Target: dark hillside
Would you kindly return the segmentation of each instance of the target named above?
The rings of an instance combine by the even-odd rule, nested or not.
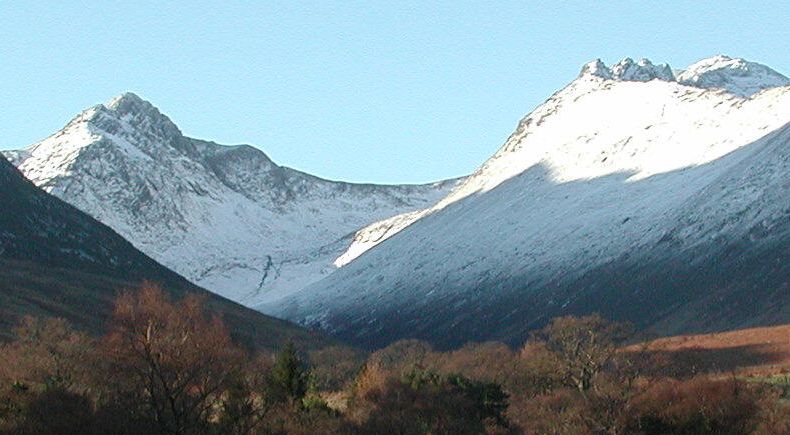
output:
[[[254,347],[273,348],[290,339],[309,347],[317,347],[326,342],[324,338],[287,322],[265,316],[195,286],[142,253],[111,229],[73,207],[37,188],[4,159],[0,159],[0,284],[0,337],[7,340],[14,326],[23,315],[51,316],[64,317],[79,328],[100,334],[113,309],[113,302],[119,291],[136,287],[146,280],[160,284],[175,297],[191,294],[200,294],[206,298],[208,306],[224,318],[238,341]]]

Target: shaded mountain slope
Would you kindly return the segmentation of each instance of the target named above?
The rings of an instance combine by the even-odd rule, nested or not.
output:
[[[176,298],[190,293],[204,296],[209,308],[223,317],[237,339],[249,346],[271,348],[291,339],[311,348],[329,342],[320,335],[308,332],[290,323],[265,316],[199,288],[140,252],[111,229],[62,201],[40,190],[4,159],[0,159],[0,202],[4,211],[0,216],[0,336],[8,338],[13,327],[24,314],[64,317],[80,328],[99,334],[112,312],[114,300],[119,290],[136,288],[144,279],[160,283]]]
[[[752,94],[741,96],[744,87],[708,89],[677,83],[664,66],[626,60],[610,69],[598,61],[585,65],[580,76],[524,118],[500,150],[435,206],[417,213],[410,223],[394,222],[395,230],[332,275],[277,304],[261,308],[321,328],[370,348],[404,337],[424,338],[446,348],[470,340],[500,339],[516,343],[553,316],[597,311],[663,333],[681,333],[790,322],[788,290],[790,219],[790,86],[775,87],[752,76]],[[744,76],[739,70],[723,73]]]

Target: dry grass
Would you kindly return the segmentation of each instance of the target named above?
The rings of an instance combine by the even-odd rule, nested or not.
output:
[[[753,328],[717,333],[698,335],[686,335],[663,338],[644,343],[625,347],[626,352],[646,351],[648,355],[659,361],[663,361],[665,366],[673,365],[675,370],[689,370],[690,374],[724,372],[747,376],[767,376],[790,372],[790,324],[777,326]]]

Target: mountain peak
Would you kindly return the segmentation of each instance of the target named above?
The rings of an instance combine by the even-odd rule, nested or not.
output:
[[[99,107],[106,110],[98,111],[110,116],[92,116],[90,121],[104,130],[112,133],[123,127],[119,123],[124,123],[136,130],[150,133],[165,139],[177,138],[182,136],[180,129],[165,115],[160,112],[154,105],[131,92],[126,92],[119,95]]]
[[[84,110],[68,122],[61,130],[23,150],[4,151],[3,155],[22,170],[29,179],[49,192],[56,179],[67,176],[74,170],[73,166],[81,156],[89,154],[98,159],[110,159],[106,153],[115,154],[112,158],[114,165],[118,167],[121,155],[143,158],[170,152],[189,143],[176,125],[149,102],[128,91],[102,104],[95,105]],[[90,149],[96,152],[87,153]]]
[[[154,107],[151,103],[143,99],[134,93],[132,92],[125,92],[108,101],[104,106],[110,109],[117,110],[128,111],[132,109],[143,110],[149,110]]]
[[[608,80],[621,81],[640,81],[644,82],[656,79],[664,81],[677,82],[683,85],[706,89],[721,89],[739,97],[748,97],[764,89],[785,86],[790,86],[790,79],[765,65],[720,54],[699,61],[682,70],[676,76],[668,64],[653,64],[650,60],[643,58],[637,62],[628,56],[608,68],[601,59],[596,59],[584,64],[578,77],[594,76]]]
[[[649,60],[644,58],[635,63],[631,58],[627,57],[611,67],[612,74],[614,79],[624,81],[649,81],[655,79],[666,81],[674,81],[675,79],[671,69],[666,63],[655,65]]]
[[[606,79],[611,79],[612,75],[611,71],[604,63],[600,58],[598,58],[587,63],[583,66],[579,75],[581,77],[586,75],[590,75],[600,77]]]
[[[626,57],[609,68],[600,59],[596,59],[585,64],[582,68],[580,76],[591,75],[607,79],[619,81],[649,81],[655,79],[666,81],[675,81],[675,78],[670,67],[666,64],[661,64],[655,65],[649,60],[644,58],[636,62],[631,57]]]
[[[764,65],[746,60],[742,58],[734,58],[721,54],[698,61],[691,65],[678,75],[678,82],[685,85],[709,89],[713,88],[725,90],[733,94],[743,97],[748,97],[762,90],[770,88],[790,85],[790,79],[776,71]]]

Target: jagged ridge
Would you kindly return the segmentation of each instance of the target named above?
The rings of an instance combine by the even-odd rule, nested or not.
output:
[[[679,72],[677,77],[667,64],[654,65],[650,60],[645,59],[635,62],[630,58],[626,58],[609,68],[599,59],[589,62],[582,67],[579,77],[592,76],[619,81],[648,81],[656,79],[671,82],[676,81],[684,85],[706,89],[719,89],[741,97],[748,97],[766,89],[790,85],[790,79],[766,66],[739,58],[732,58],[721,54],[713,57],[704,59]]]

